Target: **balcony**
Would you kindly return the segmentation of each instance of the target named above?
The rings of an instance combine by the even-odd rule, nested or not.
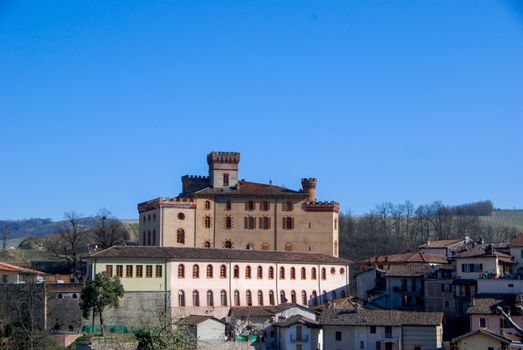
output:
[[[291,334],[290,336],[290,340],[292,343],[301,342],[308,342],[309,339],[308,334],[302,334],[301,337],[297,337],[297,335]]]
[[[386,343],[392,343],[399,342],[399,335],[395,335],[391,333],[382,333],[381,335],[380,333],[379,341]]]

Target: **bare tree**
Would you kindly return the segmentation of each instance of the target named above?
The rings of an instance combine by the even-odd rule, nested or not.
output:
[[[104,208],[99,211],[97,215],[97,226],[94,233],[95,233],[96,244],[103,249],[116,245],[125,243],[125,241],[129,239],[129,233],[123,223],[119,220],[111,215],[111,211]]]

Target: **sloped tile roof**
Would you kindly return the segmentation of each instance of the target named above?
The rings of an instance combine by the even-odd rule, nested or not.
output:
[[[271,317],[275,315],[291,308],[295,307],[309,311],[314,313],[314,311],[307,308],[298,304],[287,303],[283,303],[278,305],[272,306],[236,306],[230,308],[229,314],[234,315],[240,317]]]
[[[320,326],[318,322],[302,315],[297,314],[287,318],[274,324],[273,325],[273,326],[286,328],[293,325],[298,323],[301,324],[305,325],[311,328],[319,328]]]
[[[500,260],[508,263],[512,263],[512,258],[511,256],[497,251],[492,248],[492,253],[488,253],[487,250],[483,247],[479,246],[469,250],[464,251],[456,255],[455,258],[464,258],[487,257],[496,257]]]
[[[35,274],[44,275],[44,273],[43,272],[31,269],[24,268],[19,266],[3,262],[0,262],[0,271],[13,272],[25,274]]]
[[[407,326],[405,325],[431,326],[442,325],[443,313],[439,312],[414,312],[391,310],[374,310],[362,309],[356,312],[332,309],[328,309],[323,312],[320,317],[320,324],[325,325],[365,326],[375,325],[376,326]]]
[[[281,262],[308,263],[340,264],[347,265],[351,263],[350,261],[320,253],[299,252],[277,251],[247,250],[207,248],[175,247],[141,246],[114,246],[93,254],[92,253],[91,258],[162,258],[172,260],[236,261],[258,261]]]
[[[441,240],[429,241],[426,243],[419,246],[418,248],[447,248],[456,244],[463,242],[463,239],[452,239],[448,240]]]
[[[218,319],[212,316],[204,315],[190,315],[186,317],[182,319],[181,319],[179,323],[183,325],[192,325],[194,326],[199,324],[207,320],[211,319],[220,323],[225,324],[225,322]]]
[[[385,273],[387,277],[410,277],[421,276],[427,273],[432,272],[432,266],[425,264],[407,264],[405,265],[391,265],[389,270]]]
[[[523,247],[523,234],[519,234],[511,240],[509,244],[509,247]]]
[[[268,184],[264,184],[246,181],[238,181],[238,189],[227,189],[207,187],[207,188],[191,193],[183,194],[184,195],[196,196],[217,195],[221,194],[234,195],[251,195],[274,196],[302,197],[304,198],[308,196],[308,194],[304,192],[291,190],[283,187]]]

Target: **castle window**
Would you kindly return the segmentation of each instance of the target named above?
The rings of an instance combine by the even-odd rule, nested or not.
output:
[[[256,227],[256,221],[255,217],[251,216],[249,216],[244,218],[244,228],[247,229],[255,229]]]
[[[210,290],[208,290],[207,293],[207,306],[213,306],[214,304],[213,292]]]
[[[116,277],[120,277],[120,279],[123,275],[123,265],[116,265]]]
[[[157,278],[161,278],[162,276],[162,265],[156,265],[155,268],[155,277]]]
[[[285,203],[284,202],[282,207],[283,211],[293,211],[293,203],[289,201]]]
[[[263,277],[263,270],[262,266],[258,266],[257,269],[257,277],[258,279],[262,279]]]
[[[220,268],[220,278],[227,278],[227,274],[226,265],[221,265]]]
[[[291,242],[286,242],[285,245],[284,249],[286,250],[284,251],[291,251],[293,250],[293,246]]]
[[[178,294],[178,303],[180,307],[184,307],[185,305],[185,294],[183,290],[180,290]]]
[[[237,278],[235,279],[239,278],[240,272],[239,267],[240,266],[236,265],[234,267],[234,272],[233,274],[234,278]]]
[[[210,228],[211,226],[211,217],[207,215],[204,218],[204,227],[206,228]]]
[[[229,175],[228,173],[224,173],[223,176],[223,185],[224,187],[228,187],[229,185]]]
[[[302,302],[303,305],[307,306],[307,294],[305,290],[302,290],[301,294]]]
[[[234,293],[234,302],[235,306],[240,306],[240,295],[238,290],[235,290]]]
[[[282,220],[282,229],[287,230],[292,230],[294,227],[294,218],[290,217],[283,217]]]
[[[185,233],[183,229],[181,228],[177,230],[177,243],[184,244],[185,242]]]
[[[258,295],[258,304],[259,306],[263,306],[264,304],[263,298],[263,294],[262,290],[258,290],[257,297]]]
[[[269,268],[268,274],[268,278],[270,279],[274,279],[274,269],[271,265]]]
[[[321,278],[322,280],[326,280],[326,270],[327,269],[323,268],[321,270]]]
[[[232,220],[231,216],[226,216],[225,219],[225,228],[227,229],[231,229],[232,227]]]
[[[274,293],[271,289],[269,292],[269,303],[271,306],[275,305],[275,302]]]
[[[296,272],[294,267],[291,267],[290,272],[290,277],[292,280],[296,279]]]
[[[209,278],[213,278],[213,266],[209,264],[208,266],[207,264],[206,273],[206,277]]]
[[[285,279],[285,269],[284,267],[280,267],[280,273],[279,278],[281,279]]]
[[[185,214],[180,212],[177,216],[179,220],[184,220],[185,218]]]
[[[251,277],[251,268],[250,266],[246,266],[245,274],[245,278],[248,279],[252,278]]]
[[[136,268],[136,277],[141,278],[143,277],[143,266],[141,265],[137,265]]]
[[[296,304],[297,300],[296,295],[296,293],[293,289],[291,292],[291,303]]]
[[[179,264],[178,267],[178,278],[184,278],[185,274],[185,269],[183,264]]]
[[[255,209],[255,205],[253,201],[249,201],[245,203],[245,210],[252,211]]]
[[[111,265],[106,265],[106,269],[105,273],[106,273],[108,277],[113,277],[113,266]]]
[[[152,278],[152,276],[153,266],[151,265],[146,265],[146,278]]]
[[[270,205],[268,201],[262,201],[260,205],[260,209],[263,211],[269,211],[270,209]]]
[[[260,217],[259,220],[259,228],[262,229],[266,230],[270,229],[270,217]]]
[[[331,274],[335,274],[336,270],[334,267],[330,267],[332,268],[330,270]]]
[[[286,303],[287,301],[285,293],[286,292],[282,290],[281,292],[280,290],[280,303]]]
[[[311,270],[311,278],[312,280],[316,280],[317,276],[316,278],[316,268],[313,267]]]
[[[126,277],[128,278],[132,278],[133,276],[133,265],[126,265]]]
[[[196,264],[193,265],[193,270],[192,277],[196,279],[199,278],[199,266]]]
[[[205,201],[204,206],[205,210],[209,210],[211,209],[211,205],[210,201],[206,200],[208,201]]]
[[[210,241],[206,240],[204,243],[204,248],[210,248],[211,246],[211,245]]]
[[[153,214],[153,221],[156,221],[156,214]]]
[[[307,268],[303,267],[301,269],[301,279],[304,280],[306,279],[306,269]]]
[[[248,306],[252,306],[252,297],[251,292],[252,291],[248,290],[246,292],[246,301]]]
[[[231,210],[232,206],[230,201],[227,201],[226,204],[226,210]]]
[[[224,248],[230,249],[233,248],[233,245],[231,241],[230,240],[226,240],[224,243]]]
[[[220,294],[221,306],[227,306],[227,292],[225,290],[221,290]]]
[[[193,306],[199,306],[199,292],[196,290],[194,290],[193,293]]]
[[[336,219],[334,219],[334,230],[337,230],[338,224],[338,220]]]

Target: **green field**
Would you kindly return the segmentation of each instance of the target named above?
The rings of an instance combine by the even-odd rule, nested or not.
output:
[[[24,264],[29,263],[32,261],[47,261],[54,260],[56,259],[47,252],[38,250],[7,249],[5,250],[0,249],[0,261],[9,263]]]

